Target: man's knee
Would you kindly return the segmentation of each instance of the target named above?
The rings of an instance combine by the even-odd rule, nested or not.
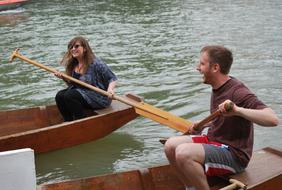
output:
[[[176,160],[182,162],[182,161],[191,159],[192,157],[193,152],[191,151],[192,147],[191,144],[193,143],[187,143],[180,145],[176,148],[175,152]]]
[[[175,157],[177,162],[181,163],[194,162],[202,163],[204,162],[205,154],[202,145],[197,143],[186,143],[177,147],[175,151]]]
[[[175,148],[176,148],[175,145],[173,137],[172,137],[168,139],[165,144],[164,147],[165,152],[167,155],[173,152],[174,152]]]
[[[177,147],[183,144],[191,143],[192,142],[191,138],[190,138],[186,136],[180,136],[176,137],[172,137],[167,140],[165,144],[165,150],[166,154],[168,152],[172,152],[174,153]]]

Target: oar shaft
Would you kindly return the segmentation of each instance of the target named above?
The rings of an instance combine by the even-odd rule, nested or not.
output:
[[[33,65],[50,72],[53,73],[57,73],[60,72],[55,69],[44,65],[30,59],[26,57],[21,55],[22,54],[17,53],[17,49],[16,52],[13,53],[11,58],[10,61],[11,61],[16,57],[17,57]],[[83,82],[70,76],[63,73],[61,73],[62,77],[69,80],[86,87],[94,90],[104,95],[109,96],[111,95],[107,92],[98,88]]]
[[[195,128],[198,129],[199,129],[205,125],[209,122],[211,121],[220,115],[222,113],[218,110],[213,113],[209,115],[209,116],[202,120],[197,124],[196,124]]]
[[[200,123],[195,124],[194,129],[195,130],[199,130],[205,125],[217,117],[221,114],[220,110],[219,110],[215,111],[215,112],[211,114],[207,117],[199,122]],[[186,135],[190,133],[189,131],[188,131],[183,134]]]
[[[62,72],[61,76],[66,79],[73,82],[85,87],[86,87],[99,93],[112,98],[113,99],[117,100],[126,104],[134,107],[135,111],[140,115],[144,116],[162,124],[172,128],[179,131],[183,132],[187,131],[187,128],[192,125],[192,122],[185,120],[184,119],[174,115],[152,106],[143,102],[137,102],[133,100],[127,98],[123,98],[116,95],[113,95],[101,89],[86,83],[67,75],[63,73]],[[53,73],[58,73],[58,71],[54,69],[34,61],[18,53],[18,49],[16,49],[12,54],[10,61],[11,61],[16,57],[17,57],[33,65],[50,72]]]
[[[73,82],[98,92],[106,96],[112,96],[112,98],[122,102],[126,104],[130,105],[137,108],[142,109],[139,105],[134,102],[121,97],[115,95],[111,95],[111,94],[101,89],[87,83],[81,81],[63,73],[61,73],[61,76],[66,79]],[[11,59],[14,59],[14,57],[17,57],[33,65],[50,72],[56,74],[54,73],[60,72],[55,69],[44,65],[30,59],[18,53],[13,53],[13,58]]]
[[[221,115],[221,112],[218,108],[217,110],[204,119],[202,120],[193,127],[195,131],[196,130],[199,130],[205,125],[216,118],[220,115]],[[230,103],[226,103],[224,106],[225,108],[228,112],[232,110],[234,105],[234,103],[232,102],[228,102]],[[189,131],[188,131],[183,134],[185,135],[189,134]]]

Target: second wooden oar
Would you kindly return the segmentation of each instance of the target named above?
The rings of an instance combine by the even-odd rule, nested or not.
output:
[[[234,179],[229,179],[229,181],[231,184],[227,186],[220,189],[218,190],[229,190],[240,189],[245,190],[247,189],[247,185],[243,184],[241,181]]]
[[[165,111],[148,104],[144,102],[138,102],[134,100],[125,99],[125,98],[117,96],[118,95],[113,95],[101,89],[81,81],[62,73],[62,77],[68,80],[76,83],[82,86],[86,87],[99,93],[110,97],[126,104],[129,105],[133,106],[137,114],[141,115],[145,117],[153,120],[159,123],[167,126],[183,133],[189,130],[193,123],[182,118]],[[10,58],[10,62],[12,62],[16,57],[29,63],[42,69],[43,69],[52,73],[58,73],[58,71],[53,68],[44,65],[34,61],[18,53],[19,49],[17,48],[12,54]]]

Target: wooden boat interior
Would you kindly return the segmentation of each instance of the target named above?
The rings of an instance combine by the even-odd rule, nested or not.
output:
[[[79,179],[69,180],[47,184],[38,185],[38,190],[96,190],[154,190],[183,190],[185,189],[182,183],[178,179],[175,174],[175,171],[168,165],[154,167],[136,170],[116,173]],[[277,190],[282,187],[282,151],[268,147],[255,152],[246,170],[242,173],[230,176],[212,177],[209,178],[209,183],[212,190],[219,189],[229,185],[229,179],[231,178],[239,181],[246,185],[247,189],[258,190]]]
[[[32,108],[6,111],[0,111],[0,118],[1,122],[0,129],[0,151],[13,150],[21,148],[32,148],[36,154],[52,151],[69,147],[96,140],[104,137],[133,120],[138,116],[133,107],[115,100],[113,100],[111,105],[107,108],[98,110],[86,110],[88,117],[68,122],[64,122],[56,106],[44,106]],[[131,101],[137,101],[127,97]]]

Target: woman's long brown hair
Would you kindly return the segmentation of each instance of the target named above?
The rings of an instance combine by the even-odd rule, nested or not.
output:
[[[66,70],[66,74],[70,76],[72,75],[72,71],[73,71],[75,67],[78,63],[77,59],[72,56],[71,51],[72,47],[76,44],[75,43],[79,42],[84,49],[85,50],[84,53],[83,57],[84,59],[84,64],[82,70],[83,75],[87,70],[90,64],[92,64],[94,59],[95,59],[95,55],[89,45],[88,41],[84,38],[79,36],[72,39],[68,44],[68,49],[63,58],[61,61],[61,65],[65,65]]]

